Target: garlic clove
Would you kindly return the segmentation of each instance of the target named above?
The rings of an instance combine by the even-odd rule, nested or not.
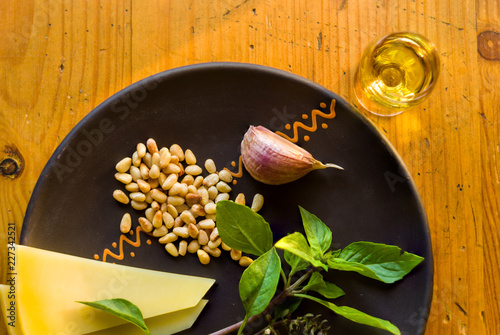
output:
[[[262,126],[250,126],[243,139],[241,146],[242,161],[246,169],[253,178],[266,184],[273,185],[279,185],[294,181],[302,177],[312,170],[330,168],[344,169],[336,164],[324,164],[314,158],[309,152],[266,128]]]

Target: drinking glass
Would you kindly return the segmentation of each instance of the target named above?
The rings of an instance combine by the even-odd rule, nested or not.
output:
[[[406,110],[419,104],[427,98],[435,86],[439,73],[439,55],[434,45],[425,37],[419,34],[411,32],[395,32],[387,35],[370,43],[365,50],[355,75],[354,90],[356,97],[361,105],[368,111],[381,116],[391,116],[399,114]]]

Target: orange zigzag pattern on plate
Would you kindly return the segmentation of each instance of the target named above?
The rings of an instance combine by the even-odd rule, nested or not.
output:
[[[124,256],[123,247],[124,242],[126,242],[131,245],[135,247],[139,247],[141,244],[140,237],[140,233],[142,230],[140,226],[137,226],[136,231],[136,240],[135,242],[127,238],[125,234],[120,235],[119,246],[119,254],[116,254],[107,248],[104,250],[103,255],[103,262],[106,262],[106,259],[108,255],[118,260],[123,260]]]
[[[312,132],[317,131],[317,116],[322,116],[323,118],[330,119],[334,118],[336,116],[335,109],[336,99],[332,99],[330,106],[330,113],[324,113],[317,109],[313,109],[311,113],[312,124],[311,126],[307,126],[301,122],[297,121],[293,123],[293,137],[289,137],[289,136],[279,131],[275,133],[293,142],[297,142],[299,137],[298,132],[298,127],[302,128],[307,131]],[[289,129],[290,125],[287,125],[287,129]]]
[[[242,177],[243,173],[242,164],[242,157],[240,154],[238,162],[238,172],[233,172],[228,169],[229,168],[223,168],[226,170],[234,177],[238,178]]]

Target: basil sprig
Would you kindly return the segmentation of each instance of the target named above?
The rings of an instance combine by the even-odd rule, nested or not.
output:
[[[331,269],[356,272],[364,276],[386,283],[393,283],[400,280],[425,259],[415,254],[402,251],[400,247],[370,242],[355,242],[340,250],[330,250],[332,242],[332,232],[320,219],[303,208],[299,207],[305,234],[294,232],[284,237],[272,245],[273,237],[269,224],[258,214],[247,207],[230,201],[218,201],[217,206],[217,227],[222,240],[230,247],[259,257],[242,273],[239,285],[240,294],[246,313],[245,320],[211,335],[226,334],[238,329],[238,335],[242,333],[246,325],[267,314],[274,308],[274,318],[271,323],[277,322],[297,309],[301,302],[305,299],[313,301],[354,322],[382,329],[396,335],[401,335],[400,330],[390,322],[367,314],[347,306],[338,306],[329,300],[335,299],[345,294],[341,288],[334,284],[325,280],[321,272]],[[287,276],[283,269],[276,248],[284,250],[284,260],[291,268]],[[280,276],[283,280],[283,290],[277,294],[278,283]],[[308,270],[293,282],[295,275]],[[310,295],[311,291],[320,294],[322,298]]]

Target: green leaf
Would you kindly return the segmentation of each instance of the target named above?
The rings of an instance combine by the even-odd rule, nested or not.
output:
[[[275,247],[281,249],[285,250],[305,260],[311,264],[316,267],[321,267],[327,270],[327,266],[320,260],[315,258],[315,255],[310,248],[304,235],[298,232],[296,232],[291,234],[284,237],[275,243]]]
[[[327,257],[328,268],[346,271],[355,271],[362,275],[387,283],[392,283],[403,278],[407,274],[416,266],[424,260],[424,258],[407,252],[403,252],[399,247],[377,243],[367,242],[356,242],[349,245],[336,257]]]
[[[291,296],[292,297],[288,297],[283,301],[279,304],[275,306],[274,311],[274,315],[275,319],[278,319],[286,317],[289,314],[293,313],[299,306],[303,299]]]
[[[329,282],[325,282],[323,276],[318,272],[314,272],[311,276],[307,285],[302,288],[303,291],[309,291],[309,290],[317,292],[324,296],[326,298],[331,299],[335,299],[346,294],[341,288],[334,284]]]
[[[289,277],[291,277],[296,273],[300,271],[302,271],[308,268],[310,264],[310,263],[286,250],[284,252],[284,257],[285,261],[289,264],[291,268],[290,272]]]
[[[100,310],[104,311],[121,318],[135,325],[143,330],[147,334],[151,335],[146,325],[141,312],[139,308],[135,305],[129,301],[124,299],[107,299],[93,302],[89,302],[77,301],[78,302]]]
[[[354,322],[374,327],[388,331],[393,334],[398,335],[402,335],[399,329],[389,321],[374,317],[360,311],[356,309],[346,306],[338,306],[332,303],[318,298],[303,294],[296,294],[295,296],[308,299],[316,302],[328,308],[334,312]]]
[[[320,219],[303,208],[299,206],[300,213],[302,218],[303,224],[307,238],[312,250],[316,253],[322,255],[330,248],[332,241],[332,232]]]
[[[262,216],[256,213],[246,206],[241,205],[231,201],[225,200],[217,202],[216,216],[217,226],[219,234],[224,243],[234,249],[247,253],[259,256],[271,249],[273,245],[273,236],[269,225]]]
[[[250,317],[261,313],[268,305],[275,294],[280,276],[281,262],[275,248],[273,248],[262,255],[253,262],[242,274],[239,284],[240,297],[243,303],[247,316]]]

